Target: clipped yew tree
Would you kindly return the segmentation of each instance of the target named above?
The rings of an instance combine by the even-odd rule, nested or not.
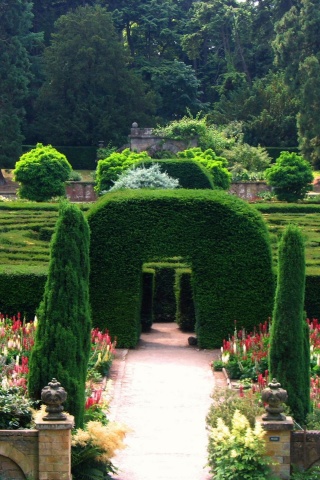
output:
[[[36,333],[35,344],[30,357],[30,370],[28,384],[29,395],[33,398],[40,399],[41,391],[53,377],[57,379],[66,390],[68,395],[64,409],[74,416],[77,429],[83,425],[83,420],[85,401],[85,386],[87,366],[91,343],[91,320],[89,302],[89,242],[90,238],[88,223],[80,209],[75,205],[63,201],[60,208],[60,213],[51,245],[49,271],[42,301],[38,310],[38,325]]]
[[[65,183],[69,178],[72,168],[65,155],[59,152],[50,145],[45,146],[39,142],[36,147],[30,151],[22,155],[16,165],[13,173],[15,181],[19,183],[18,196],[33,201],[41,202],[50,200],[53,197],[65,197]]]
[[[200,348],[219,348],[223,339],[234,331],[234,320],[249,331],[272,314],[274,287],[270,244],[266,225],[258,211],[246,202],[219,190],[176,189],[172,190],[141,190],[111,191],[93,205],[87,215],[91,231],[90,258],[91,263],[90,292],[93,323],[95,327],[108,328],[112,336],[117,336],[117,345],[123,347],[135,347],[139,339],[141,327],[142,282],[144,264],[180,257],[182,263],[189,266],[192,271],[192,285],[196,316],[195,330]]]
[[[303,237],[299,228],[294,225],[288,225],[285,230],[280,240],[278,258],[278,277],[272,321],[269,361],[269,369],[272,378],[276,378],[281,384],[282,388],[286,389],[288,394],[288,404],[295,420],[303,425],[310,407],[310,367],[309,334],[306,324],[304,310],[305,278],[305,250]]]

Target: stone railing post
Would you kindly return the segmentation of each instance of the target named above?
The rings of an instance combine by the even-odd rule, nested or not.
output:
[[[287,417],[282,413],[283,411],[281,404],[287,400],[287,392],[281,388],[280,384],[274,379],[262,393],[262,400],[268,405],[265,407],[267,413],[257,420],[265,431],[266,445],[266,455],[272,459],[275,463],[272,467],[273,472],[281,478],[286,480],[290,478],[290,469],[291,463],[290,454],[291,432],[293,429],[293,421],[291,417]]]
[[[66,400],[66,393],[57,380],[53,379],[48,386],[43,389],[41,396],[43,403],[47,405],[46,411],[47,415],[36,419],[36,428],[39,433],[39,480],[71,480],[71,430],[74,425],[74,417],[63,414],[62,402]]]

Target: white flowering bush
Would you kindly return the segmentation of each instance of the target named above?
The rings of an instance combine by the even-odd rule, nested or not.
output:
[[[265,433],[258,422],[253,429],[250,425],[248,419],[237,410],[233,416],[231,428],[228,427],[221,418],[218,419],[216,428],[212,428],[209,434],[208,463],[215,480],[264,480],[272,478],[270,465],[270,461],[265,455],[265,442],[264,437]]]
[[[122,174],[115,183],[113,187],[108,191],[114,191],[124,189],[140,189],[144,188],[153,189],[176,189],[179,185],[179,180],[171,177],[165,172],[161,172],[159,164],[155,163],[150,167],[146,168],[143,166],[138,168],[132,169]]]

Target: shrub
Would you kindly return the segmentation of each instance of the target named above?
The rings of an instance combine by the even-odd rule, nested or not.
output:
[[[66,409],[75,417],[76,427],[83,426],[83,421],[85,398],[85,386],[91,341],[90,335],[91,325],[89,302],[89,229],[88,224],[79,208],[75,205],[63,202],[60,208],[60,213],[51,245],[49,272],[42,301],[38,310],[38,327],[36,333],[35,344],[30,357],[30,371],[28,385],[30,397],[37,399],[41,398],[41,390],[53,378],[57,378],[68,394]]]
[[[35,402],[24,396],[22,389],[15,387],[6,389],[4,388],[0,388],[0,430],[7,430],[29,428],[31,427],[32,419],[32,410],[35,406]]]
[[[159,164],[152,164],[149,168],[141,167],[129,170],[121,174],[109,191],[112,191],[128,189],[139,189],[143,188],[156,189],[173,189],[179,187],[179,180],[172,178],[165,172],[161,172]]]
[[[110,189],[119,176],[120,175],[131,167],[136,163],[150,158],[146,152],[134,153],[136,152],[131,152],[129,148],[127,148],[120,153],[114,152],[103,160],[99,160],[96,172],[96,185],[95,190],[98,192],[106,191]]]
[[[203,165],[210,173],[212,177],[214,186],[217,188],[220,188],[226,190],[230,188],[231,180],[231,175],[226,168],[227,164],[227,160],[222,157],[218,157],[212,149],[208,149],[203,152],[200,147],[195,147],[178,153],[177,156],[180,158],[190,158],[199,163]]]
[[[114,455],[116,450],[124,448],[123,440],[128,430],[125,426],[115,422],[109,422],[105,425],[98,421],[89,421],[83,429],[79,429],[74,432],[72,436],[71,447],[71,471],[74,480],[84,480],[90,478],[95,478],[103,480],[110,478],[109,473],[116,473],[116,469],[113,465],[111,460]]]
[[[266,149],[260,146],[257,147],[251,146],[245,143],[237,142],[231,148],[224,150],[223,155],[228,160],[228,164],[231,166],[235,164],[240,165],[244,169],[250,172],[256,172],[263,171],[269,166],[271,159]]]
[[[18,190],[18,194],[21,198],[25,198],[34,201],[42,202],[49,200],[53,197],[65,196],[65,183],[69,178],[72,168],[64,155],[60,153],[50,145],[44,146],[38,142],[36,148],[22,155],[19,160],[15,165],[14,176],[15,181],[19,182],[20,186]]]
[[[80,173],[76,171],[72,170],[70,173],[68,180],[69,181],[81,181],[82,179],[82,177]]]
[[[242,479],[251,480],[265,480],[271,477],[270,461],[265,455],[265,442],[264,437],[265,433],[258,422],[253,430],[246,417],[236,410],[232,419],[230,429],[220,417],[217,421],[217,426],[211,429],[209,435],[209,446],[208,448],[210,469],[214,476],[214,480],[238,480]]]
[[[214,187],[213,181],[210,172],[202,165],[192,159],[188,159],[180,158],[181,159],[159,160],[156,162],[159,166],[162,172],[167,172],[169,176],[179,180],[179,184],[182,188],[193,189],[213,189]],[[142,164],[147,168],[155,162],[151,160],[149,161],[144,161]],[[138,162],[137,166],[140,165]]]
[[[223,418],[225,423],[230,428],[232,424],[232,419],[236,411],[238,411],[247,418],[252,428],[255,426],[256,418],[264,413],[264,407],[260,404],[258,396],[250,390],[245,392],[243,396],[239,396],[239,391],[227,388],[225,389],[220,388],[215,390],[211,397],[213,401],[206,418],[206,422],[209,428],[216,428],[217,426],[218,418]]]
[[[295,202],[304,198],[308,191],[312,190],[313,174],[311,164],[295,153],[291,153],[284,151],[280,155],[276,161],[271,167],[267,169],[265,173],[268,184],[272,186],[278,199],[290,202]]]

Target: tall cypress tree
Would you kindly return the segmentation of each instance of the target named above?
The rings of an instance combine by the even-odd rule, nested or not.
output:
[[[293,225],[289,225],[284,232],[279,245],[278,264],[278,279],[271,331],[271,337],[269,361],[269,369],[272,377],[275,377],[288,392],[288,404],[294,417],[297,422],[303,424],[310,407],[310,357],[308,339],[309,332],[306,328],[304,311],[305,277],[305,256],[303,236],[299,228]]]
[[[85,401],[85,384],[91,341],[90,335],[91,325],[88,282],[89,278],[89,241],[90,237],[88,224],[83,214],[78,207],[65,201],[61,204],[60,213],[51,245],[51,253],[48,276],[42,301],[38,310],[38,326],[36,334],[35,345],[30,358],[30,370],[28,387],[30,396],[36,399],[40,398],[42,388],[46,386],[52,378],[57,378],[68,394],[65,409],[75,416],[76,427],[82,427]]]

